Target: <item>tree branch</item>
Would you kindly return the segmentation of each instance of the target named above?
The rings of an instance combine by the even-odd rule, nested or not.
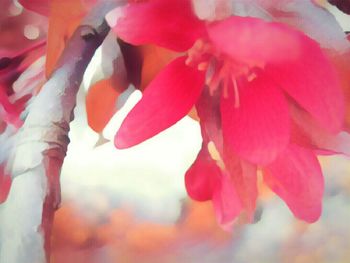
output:
[[[95,51],[103,41],[109,30],[108,26],[104,19],[105,14],[118,4],[122,5],[124,1],[104,1],[89,14],[75,32],[69,41],[61,57],[58,62],[55,70],[38,95],[27,110],[27,116],[24,124],[15,136],[15,147],[8,164],[8,169],[15,178],[7,201],[0,208],[0,262],[13,263],[41,263],[49,261],[50,241],[51,229],[55,211],[60,203],[60,189],[59,176],[69,141],[68,135],[70,122],[73,118],[73,112],[76,102],[76,96],[85,71]]]

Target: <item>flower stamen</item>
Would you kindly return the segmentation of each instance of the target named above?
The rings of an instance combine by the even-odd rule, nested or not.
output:
[[[208,58],[208,54],[210,54],[211,46],[206,42],[202,39],[200,39],[195,42],[193,46],[188,50],[187,55],[188,56],[185,62],[187,66],[196,66],[197,64],[198,69],[201,70],[202,66],[199,65],[203,63],[203,62],[207,62]]]
[[[208,69],[209,63],[207,62],[203,62],[199,64],[198,63],[197,69],[200,71],[206,71]]]
[[[207,148],[209,153],[211,157],[221,169],[221,170],[225,170],[225,165],[223,160],[214,142],[212,141],[211,141],[207,144]]]
[[[223,85],[223,96],[224,98],[228,98],[228,94],[229,82],[230,80],[228,76],[224,78]]]
[[[254,80],[257,76],[257,75],[253,72],[247,76],[248,83],[249,82],[250,82]]]
[[[213,97],[213,95],[218,88],[221,82],[221,78],[219,72],[215,72],[213,76],[209,79],[207,84],[209,88],[210,95],[212,95]]]
[[[239,89],[238,86],[237,81],[234,75],[231,75],[232,83],[233,83],[234,95],[234,107],[239,109],[240,105]]]

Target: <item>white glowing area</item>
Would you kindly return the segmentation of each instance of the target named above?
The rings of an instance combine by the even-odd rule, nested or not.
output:
[[[69,146],[68,154],[65,160],[61,176],[63,199],[72,199],[85,207],[100,209],[104,207],[103,202],[113,202],[116,206],[129,207],[137,214],[150,219],[169,222],[177,219],[180,209],[180,200],[186,197],[183,175],[194,160],[201,145],[200,131],[198,123],[188,117],[184,118],[174,126],[145,142],[129,149],[121,150],[116,149],[113,143],[115,134],[126,114],[142,96],[139,91],[133,91],[127,102],[112,119],[103,132],[104,137],[111,141],[102,145],[95,147],[98,135],[89,128],[86,122],[83,103],[79,103],[76,111],[78,118],[72,123],[70,135],[71,142]],[[81,91],[80,100],[84,96]]]

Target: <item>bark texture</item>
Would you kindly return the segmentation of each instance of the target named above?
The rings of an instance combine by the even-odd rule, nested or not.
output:
[[[0,208],[0,263],[40,263],[49,262],[51,229],[55,211],[60,205],[60,187],[59,176],[69,141],[68,135],[69,125],[73,118],[73,112],[76,102],[76,96],[85,71],[94,53],[103,41],[109,31],[109,27],[104,19],[106,13],[117,5],[122,5],[123,1],[104,1],[91,12],[77,29],[69,41],[61,57],[58,62],[55,70],[41,91],[27,109],[27,117],[23,125],[14,138],[15,142],[15,147],[8,164],[8,169],[14,178],[11,190],[8,199]]]

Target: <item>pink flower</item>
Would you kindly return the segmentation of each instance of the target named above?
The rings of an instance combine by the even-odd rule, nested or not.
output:
[[[11,124],[18,129],[22,124],[20,117],[21,112],[23,111],[26,103],[31,97],[34,91],[35,85],[27,85],[32,86],[30,90],[20,90],[15,91],[13,85],[23,72],[29,68],[39,57],[43,55],[45,43],[41,41],[33,45],[18,52],[13,52],[6,50],[0,50],[0,122],[3,121],[7,124]],[[43,74],[36,74],[35,76],[31,76],[28,80],[29,83],[39,82],[39,80],[44,78]]]
[[[115,145],[119,148],[131,147],[153,136],[174,124],[187,114],[194,105],[198,111],[204,144],[195,162],[187,172],[185,178],[187,191],[191,197],[199,201],[212,200],[220,223],[224,225],[230,224],[242,211],[248,221],[252,220],[257,196],[257,169],[263,170],[265,183],[284,200],[296,217],[309,222],[315,221],[320,215],[324,183],[320,166],[314,150],[331,152],[334,145],[327,145],[319,138],[332,138],[342,129],[344,116],[344,101],[337,75],[333,67],[320,48],[319,44],[301,32],[279,23],[265,21],[257,18],[232,16],[217,22],[200,21],[192,11],[191,2],[187,0],[152,0],[131,4],[119,11],[123,15],[116,22],[114,30],[121,39],[135,45],[153,43],[182,53],[165,67],[146,89],[141,100],[126,117],[115,137]],[[314,134],[304,128],[309,124]]]

